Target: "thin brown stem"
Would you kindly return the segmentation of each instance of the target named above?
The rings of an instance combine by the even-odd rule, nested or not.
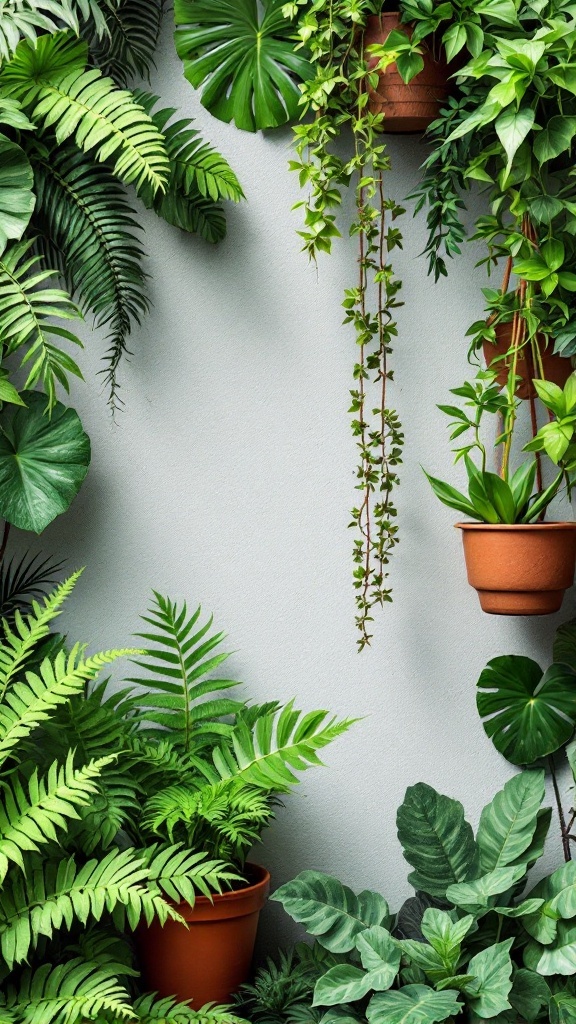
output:
[[[548,762],[551,774],[555,799],[559,818],[562,845],[564,858],[566,862],[570,861],[572,858],[570,847],[569,834],[569,827],[567,827],[558,784],[555,765],[553,755],[548,756]]]

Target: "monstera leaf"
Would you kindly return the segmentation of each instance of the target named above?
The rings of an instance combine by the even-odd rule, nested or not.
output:
[[[46,397],[40,394],[23,392],[22,397],[27,407],[6,406],[0,414],[0,517],[18,528],[40,533],[60,514],[66,511],[79,490],[88,470],[90,459],[90,442],[75,411],[57,402],[49,418],[46,414]]]
[[[28,224],[34,208],[35,200],[33,190],[33,172],[25,152],[16,144],[0,133],[0,254],[3,252],[9,239],[20,239]]]
[[[558,750],[571,738],[576,722],[576,673],[565,664],[554,664],[544,674],[536,662],[527,657],[510,655],[496,658],[489,662],[478,680],[477,706],[486,732],[500,753],[515,765],[527,765]]]
[[[305,57],[294,50],[295,43],[290,25],[281,12],[285,0],[210,0],[176,0],[174,7],[176,30],[175,37],[178,54],[183,61],[185,76],[195,88],[203,86],[201,102],[215,116],[225,122],[234,121],[238,128],[251,131],[279,126],[297,117],[300,94],[298,83],[310,75],[310,67]]]

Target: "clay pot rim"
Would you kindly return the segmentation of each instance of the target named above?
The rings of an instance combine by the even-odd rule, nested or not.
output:
[[[454,524],[454,528],[465,530],[513,531],[552,530],[569,530],[576,529],[576,521],[560,521],[556,522],[552,522],[521,524],[493,524],[477,522],[461,522]]]

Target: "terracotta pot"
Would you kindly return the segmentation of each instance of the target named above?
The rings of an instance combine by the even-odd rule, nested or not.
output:
[[[423,132],[438,116],[441,105],[449,95],[448,66],[444,59],[436,60],[430,50],[424,52],[424,69],[406,85],[397,70],[396,64],[392,64],[379,75],[379,83],[375,90],[370,89],[368,106],[371,113],[385,113],[383,131],[399,133]],[[410,34],[410,27],[401,24],[399,12],[389,12],[368,18],[364,38],[365,46],[384,43],[393,29],[401,28]],[[377,58],[368,57],[368,66],[373,69],[378,62]]]
[[[502,387],[506,386],[511,359],[502,358],[511,349],[513,323],[500,323],[495,327],[496,339],[495,345],[489,341],[483,341],[483,351],[486,364],[489,368],[495,359],[493,369],[497,371],[497,381]],[[551,341],[546,347],[544,337],[539,334],[538,341],[545,379],[554,383],[563,388],[573,370],[571,359],[553,353]],[[519,349],[516,372],[522,379],[516,390],[517,397],[525,400],[535,393],[531,379],[539,377],[539,367],[534,367],[531,346],[529,342]]]
[[[208,1002],[229,1003],[231,996],[249,977],[260,911],[264,905],[270,888],[270,876],[268,870],[256,865],[247,865],[247,872],[253,883],[245,888],[213,896],[213,903],[205,897],[198,897],[193,908],[187,903],[173,904],[189,926],[170,920],[162,927],[156,919],[150,927],[140,926],[136,934],[137,949],[146,988],[158,992],[161,997],[174,995],[181,1001],[188,1001],[195,1010]]]
[[[455,525],[463,531],[463,544],[469,583],[477,590],[482,609],[491,614],[514,615],[540,615],[553,613],[560,609],[565,591],[573,585],[576,559],[576,522],[546,523],[527,525],[494,525],[464,522]]]

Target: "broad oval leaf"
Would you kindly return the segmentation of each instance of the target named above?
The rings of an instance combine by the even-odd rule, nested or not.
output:
[[[276,127],[298,117],[300,92],[297,84],[310,76],[310,66],[306,58],[296,51],[292,26],[282,13],[285,0],[212,0],[176,0],[174,7],[176,30],[175,37],[177,51],[184,64],[184,74],[195,88],[202,86],[201,102],[214,116],[226,122],[234,121],[238,128],[251,131]]]
[[[508,867],[497,868],[476,880],[452,885],[448,888],[446,895],[450,902],[472,914],[480,916],[496,904],[495,897],[507,892],[525,873],[525,865],[517,865]]]
[[[18,528],[40,533],[60,514],[66,511],[78,492],[87,473],[90,461],[90,441],[75,410],[56,402],[50,418],[46,413],[46,397],[37,393],[23,393],[26,407],[6,406],[0,414],[0,516]]]
[[[392,984],[400,968],[401,950],[398,944],[386,928],[376,925],[361,932],[356,939],[356,947],[360,955],[362,965],[366,971],[370,989],[377,991],[387,990]]]
[[[459,1013],[462,1007],[458,1000],[458,991],[446,990],[438,992],[424,985],[413,984],[405,986],[400,990],[395,990],[377,994],[372,997],[366,1012],[367,1019],[372,1024],[434,1024]]]
[[[317,981],[314,991],[313,1006],[332,1006],[356,1001],[364,997],[371,988],[369,974],[357,966],[350,964],[338,964],[332,968]]]
[[[482,811],[476,839],[480,856],[480,868],[483,873],[512,864],[529,849],[536,830],[539,810],[545,794],[544,771],[525,771],[509,780],[502,789]]]
[[[544,674],[536,662],[524,656],[508,655],[492,659],[483,671],[478,681],[477,707],[487,734],[501,754],[514,764],[521,765],[529,764],[556,751],[570,739],[576,723],[576,672],[564,665],[552,665]]]
[[[530,942],[526,948],[524,955],[526,966],[544,976],[561,975],[567,976],[576,974],[576,923],[559,921],[555,941],[550,945],[545,947],[534,941]]]
[[[291,881],[277,889],[272,898],[281,903],[286,911],[295,921],[304,925],[309,933],[317,938],[321,945],[333,952],[340,953],[347,952],[355,947],[357,934],[374,925],[386,925],[390,923],[388,904],[380,894],[364,891],[357,895],[349,888],[331,876],[315,871],[304,871]]]
[[[444,897],[450,884],[467,880],[473,872],[477,857],[477,851],[471,827],[465,820],[463,807],[460,802],[438,793],[423,782],[407,789],[404,801],[397,813],[398,837],[403,848],[405,859],[416,869],[409,875],[409,881],[414,887],[437,897]]]
[[[470,983],[465,990],[470,1007],[476,1015],[482,1018],[492,1018],[510,1008],[508,997],[512,987],[511,977],[513,966],[510,956],[510,950],[515,939],[511,938],[483,949],[470,960],[466,968],[468,973],[474,975],[475,981]]]

